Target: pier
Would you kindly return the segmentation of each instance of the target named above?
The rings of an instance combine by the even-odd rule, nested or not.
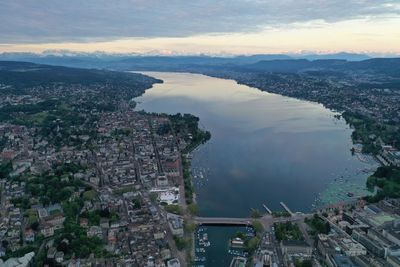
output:
[[[284,202],[280,202],[280,204],[292,217],[293,215],[293,213],[289,208]]]
[[[272,212],[264,203],[263,205],[264,208],[271,216]]]

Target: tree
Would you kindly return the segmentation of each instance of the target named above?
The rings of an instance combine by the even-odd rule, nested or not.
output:
[[[335,215],[338,215],[339,214],[339,210],[340,209],[336,208],[334,210]]]
[[[235,237],[239,238],[243,240],[246,238],[245,234],[243,232],[239,231],[237,231],[235,235]]]
[[[9,174],[12,170],[12,165],[11,161],[7,161],[9,162],[3,163],[0,165],[0,178],[4,178],[8,177]]]
[[[184,238],[179,237],[174,235],[173,238],[175,242],[176,246],[178,250],[183,250],[185,247],[186,249],[187,243]]]
[[[316,214],[315,213],[311,219],[306,218],[304,221],[313,229],[315,233],[319,233],[328,234],[330,231],[330,225],[329,223],[324,221]]]
[[[256,234],[260,234],[262,233],[264,229],[262,224],[260,224],[262,223],[256,220],[253,220],[252,223],[252,225],[256,233]]]
[[[186,231],[190,233],[193,233],[196,229],[196,224],[194,223],[187,223],[185,220],[184,222],[184,226]]]
[[[87,190],[89,191],[85,191],[83,194],[83,199],[89,201],[90,201],[96,198],[97,194],[95,190]]]
[[[260,241],[260,238],[258,237],[254,237],[249,240],[246,240],[245,243],[245,251],[249,253],[250,254],[252,254],[254,252],[258,245]]]
[[[310,267],[314,266],[312,265],[312,261],[311,260],[307,260],[299,261],[301,260],[296,260],[295,265],[297,267]]]
[[[158,194],[155,192],[151,192],[149,195],[151,202],[156,202],[158,199]]]
[[[140,209],[141,207],[141,202],[139,198],[136,198],[132,199],[133,210],[134,209]]]
[[[172,213],[179,215],[183,214],[182,213],[182,211],[179,205],[167,205],[164,207],[167,212]]]
[[[260,218],[262,216],[259,210],[257,209],[251,209],[251,210],[250,214],[251,218]]]
[[[39,222],[37,221],[35,222],[33,222],[30,226],[31,229],[35,231],[37,231],[39,228]]]
[[[198,206],[194,203],[192,203],[188,205],[187,208],[190,214],[193,215],[197,215],[198,213]]]

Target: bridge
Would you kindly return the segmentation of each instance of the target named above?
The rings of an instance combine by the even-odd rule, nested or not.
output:
[[[253,221],[258,221],[262,224],[265,229],[271,227],[275,223],[284,223],[289,221],[292,222],[302,220],[310,214],[294,214],[294,216],[286,217],[274,217],[271,215],[265,215],[259,218],[240,218],[218,217],[194,217],[194,223],[199,225],[220,226],[251,226]]]
[[[226,226],[250,226],[254,220],[258,221],[266,228],[271,226],[275,223],[279,223],[291,221],[291,222],[301,220],[310,215],[310,214],[297,213],[293,213],[285,203],[280,202],[281,206],[292,216],[288,217],[274,217],[271,210],[263,203],[263,206],[269,214],[265,214],[265,215],[259,218],[241,218],[219,217],[194,217],[194,222],[199,225],[205,225]]]
[[[252,218],[238,218],[218,217],[195,217],[194,220],[197,224],[204,225],[218,225],[237,226],[248,226],[252,224]]]

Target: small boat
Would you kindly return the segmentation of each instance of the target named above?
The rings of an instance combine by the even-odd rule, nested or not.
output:
[[[203,234],[203,238],[201,238],[205,241],[208,241],[208,235],[209,234],[205,233]]]
[[[347,195],[349,197],[353,197],[354,195],[354,193],[350,192],[348,192]]]

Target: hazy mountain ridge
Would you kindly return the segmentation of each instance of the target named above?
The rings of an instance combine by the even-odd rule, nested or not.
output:
[[[193,55],[175,55],[171,56],[159,55],[141,55],[134,53],[114,53],[96,52],[88,53],[82,52],[50,50],[42,53],[18,52],[13,53],[9,52],[0,54],[0,60],[19,61],[31,62],[44,64],[92,67],[106,66],[107,64],[119,62],[121,64],[127,63],[133,61],[137,64],[159,64],[163,63],[174,64],[225,64],[250,64],[265,60],[279,60],[302,59],[314,60],[321,59],[340,59],[352,61],[353,60],[363,60],[371,58],[367,55],[362,54],[346,53],[327,54],[321,55],[315,54],[299,55],[295,54],[291,55],[281,54],[261,54],[249,55],[227,56]]]
[[[345,72],[373,72],[389,74],[390,76],[400,77],[400,58],[376,58],[360,61],[332,60],[316,60],[312,61],[303,59],[295,60],[285,60],[263,61],[258,62],[254,64],[250,64],[242,67],[244,69],[256,71],[279,72],[298,72],[322,70]]]
[[[104,84],[137,87],[141,89],[148,88],[153,83],[162,81],[141,74],[120,72],[105,70],[93,69],[73,68],[61,66],[55,66],[38,64],[27,62],[5,61],[0,61],[0,84],[10,84],[17,88],[20,88],[32,86],[45,86],[51,84],[63,83],[78,84]]]
[[[400,77],[400,58],[375,58],[358,61],[350,61],[339,57],[368,57],[364,55],[344,53],[325,55],[326,59],[314,59],[316,60],[294,58],[287,55],[259,55],[228,57],[200,56],[141,56],[130,54],[106,54],[102,53],[64,54],[53,54],[11,53],[4,53],[0,55],[0,60],[5,59],[9,60],[24,61],[41,64],[72,67],[85,68],[119,70],[123,71],[130,70],[184,71],[190,71],[197,72],[203,69],[219,69],[241,71],[280,72],[296,73],[299,72],[360,72],[383,73],[395,77]],[[338,58],[328,59],[328,57],[335,57],[335,54]]]

